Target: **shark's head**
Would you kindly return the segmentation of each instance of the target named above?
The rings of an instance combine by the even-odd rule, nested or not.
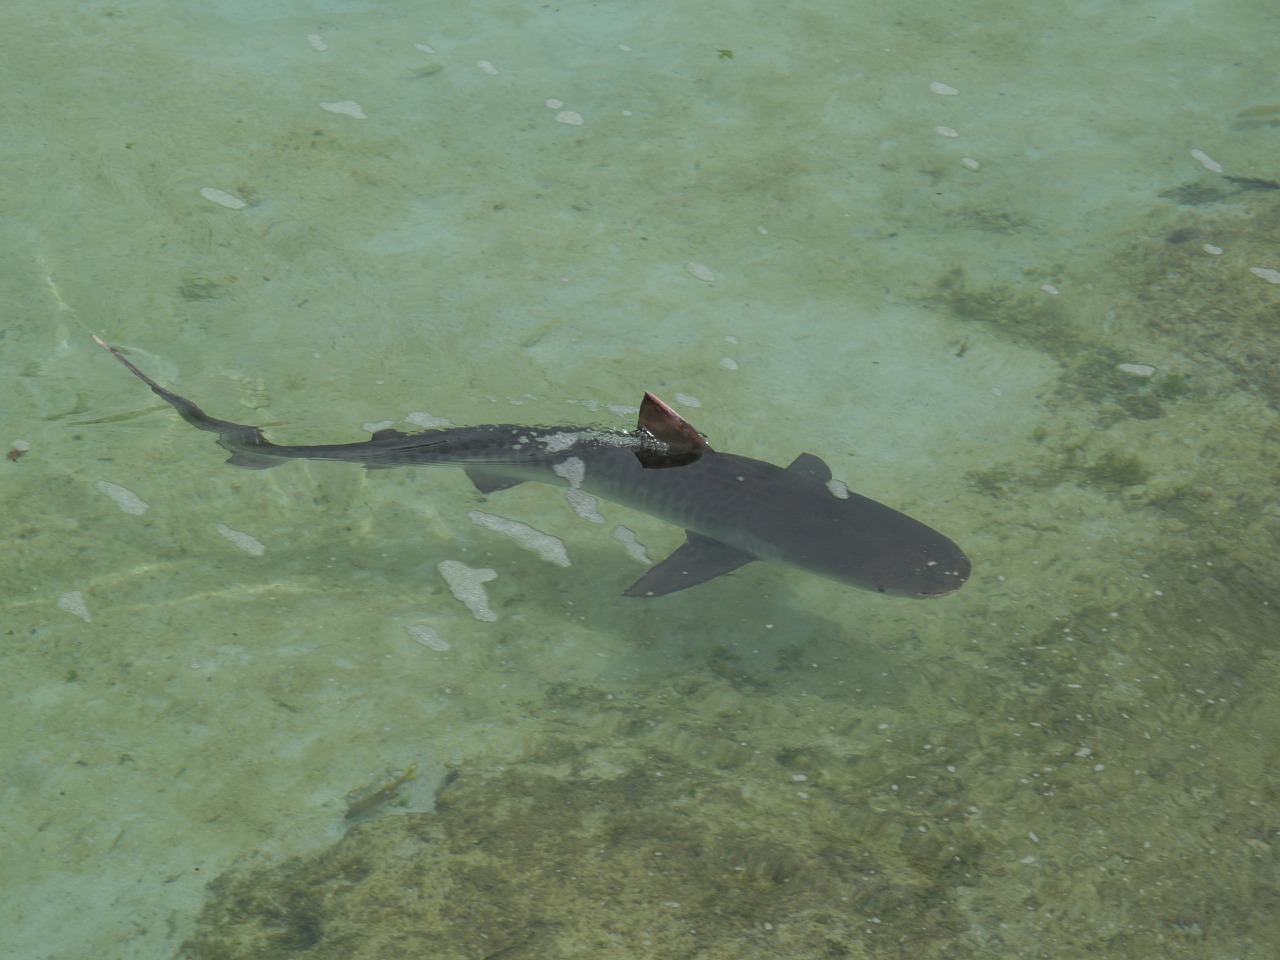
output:
[[[879,593],[912,598],[931,598],[951,593],[965,584],[971,573],[971,562],[953,542],[934,532],[934,538],[926,543],[907,544],[883,557],[878,567],[860,582]]]

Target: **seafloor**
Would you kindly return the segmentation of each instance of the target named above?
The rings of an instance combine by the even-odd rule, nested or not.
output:
[[[1271,0],[1161,3],[632,4],[78,3],[10,3],[0,46],[5,105],[0,253],[4,538],[0,954],[30,960],[76,957],[301,960],[532,958],[1272,958],[1280,936],[1277,465],[1280,461],[1280,16]],[[963,545],[975,574],[959,593],[927,602],[884,597],[763,563],[656,601],[619,596],[644,569],[609,532],[624,525],[655,560],[681,543],[681,531],[606,503],[604,525],[583,522],[554,488],[530,484],[481,497],[456,469],[372,471],[323,462],[241,471],[90,341],[95,332],[215,416],[262,425],[280,442],[358,441],[372,425],[427,420],[629,425],[643,389],[666,397],[723,450],[786,464],[803,450],[823,457],[852,489],[907,511]],[[571,567],[553,565],[468,518],[474,509],[523,522],[563,541]],[[494,571],[482,620],[454,597],[437,569],[443,560]]]

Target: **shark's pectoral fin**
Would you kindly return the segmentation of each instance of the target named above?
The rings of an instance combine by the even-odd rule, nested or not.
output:
[[[488,473],[482,470],[468,466],[464,468],[464,472],[479,492],[486,495],[490,493],[510,488],[524,482],[520,480],[514,480]]]
[[[757,558],[743,551],[697,533],[687,532],[687,539],[684,545],[651,569],[639,580],[623,592],[623,596],[640,597],[662,596],[694,586],[741,567]]]

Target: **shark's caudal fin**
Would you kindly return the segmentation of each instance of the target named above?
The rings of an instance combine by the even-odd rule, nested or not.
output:
[[[94,334],[93,340],[110,353],[136,376],[149,386],[152,392],[171,405],[186,422],[199,429],[218,434],[220,446],[232,453],[228,463],[250,469],[265,469],[279,465],[285,460],[267,453],[273,446],[257,427],[220,420],[207,415],[193,402],[162,387],[145,374],[114,348]]]

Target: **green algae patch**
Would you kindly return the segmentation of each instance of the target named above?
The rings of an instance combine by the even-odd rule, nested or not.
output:
[[[1151,473],[1137,456],[1117,451],[1107,451],[1091,464],[1085,467],[1083,471],[1085,478],[1091,482],[1104,486],[1120,488],[1144,484]]]
[[[798,800],[763,804],[721,780],[663,763],[664,776],[634,769],[612,779],[563,780],[528,764],[491,776],[464,774],[440,796],[433,814],[396,814],[353,826],[338,843],[314,855],[226,875],[213,883],[196,932],[181,951],[188,960],[237,958],[347,960],[392,956],[429,956],[436,960],[489,957],[598,958],[853,956],[874,943],[878,957],[960,957],[947,943],[963,926],[948,886],[979,855],[970,839],[920,834],[899,818],[863,813],[844,822]],[[860,834],[890,838],[891,857],[876,855],[857,841]]]

